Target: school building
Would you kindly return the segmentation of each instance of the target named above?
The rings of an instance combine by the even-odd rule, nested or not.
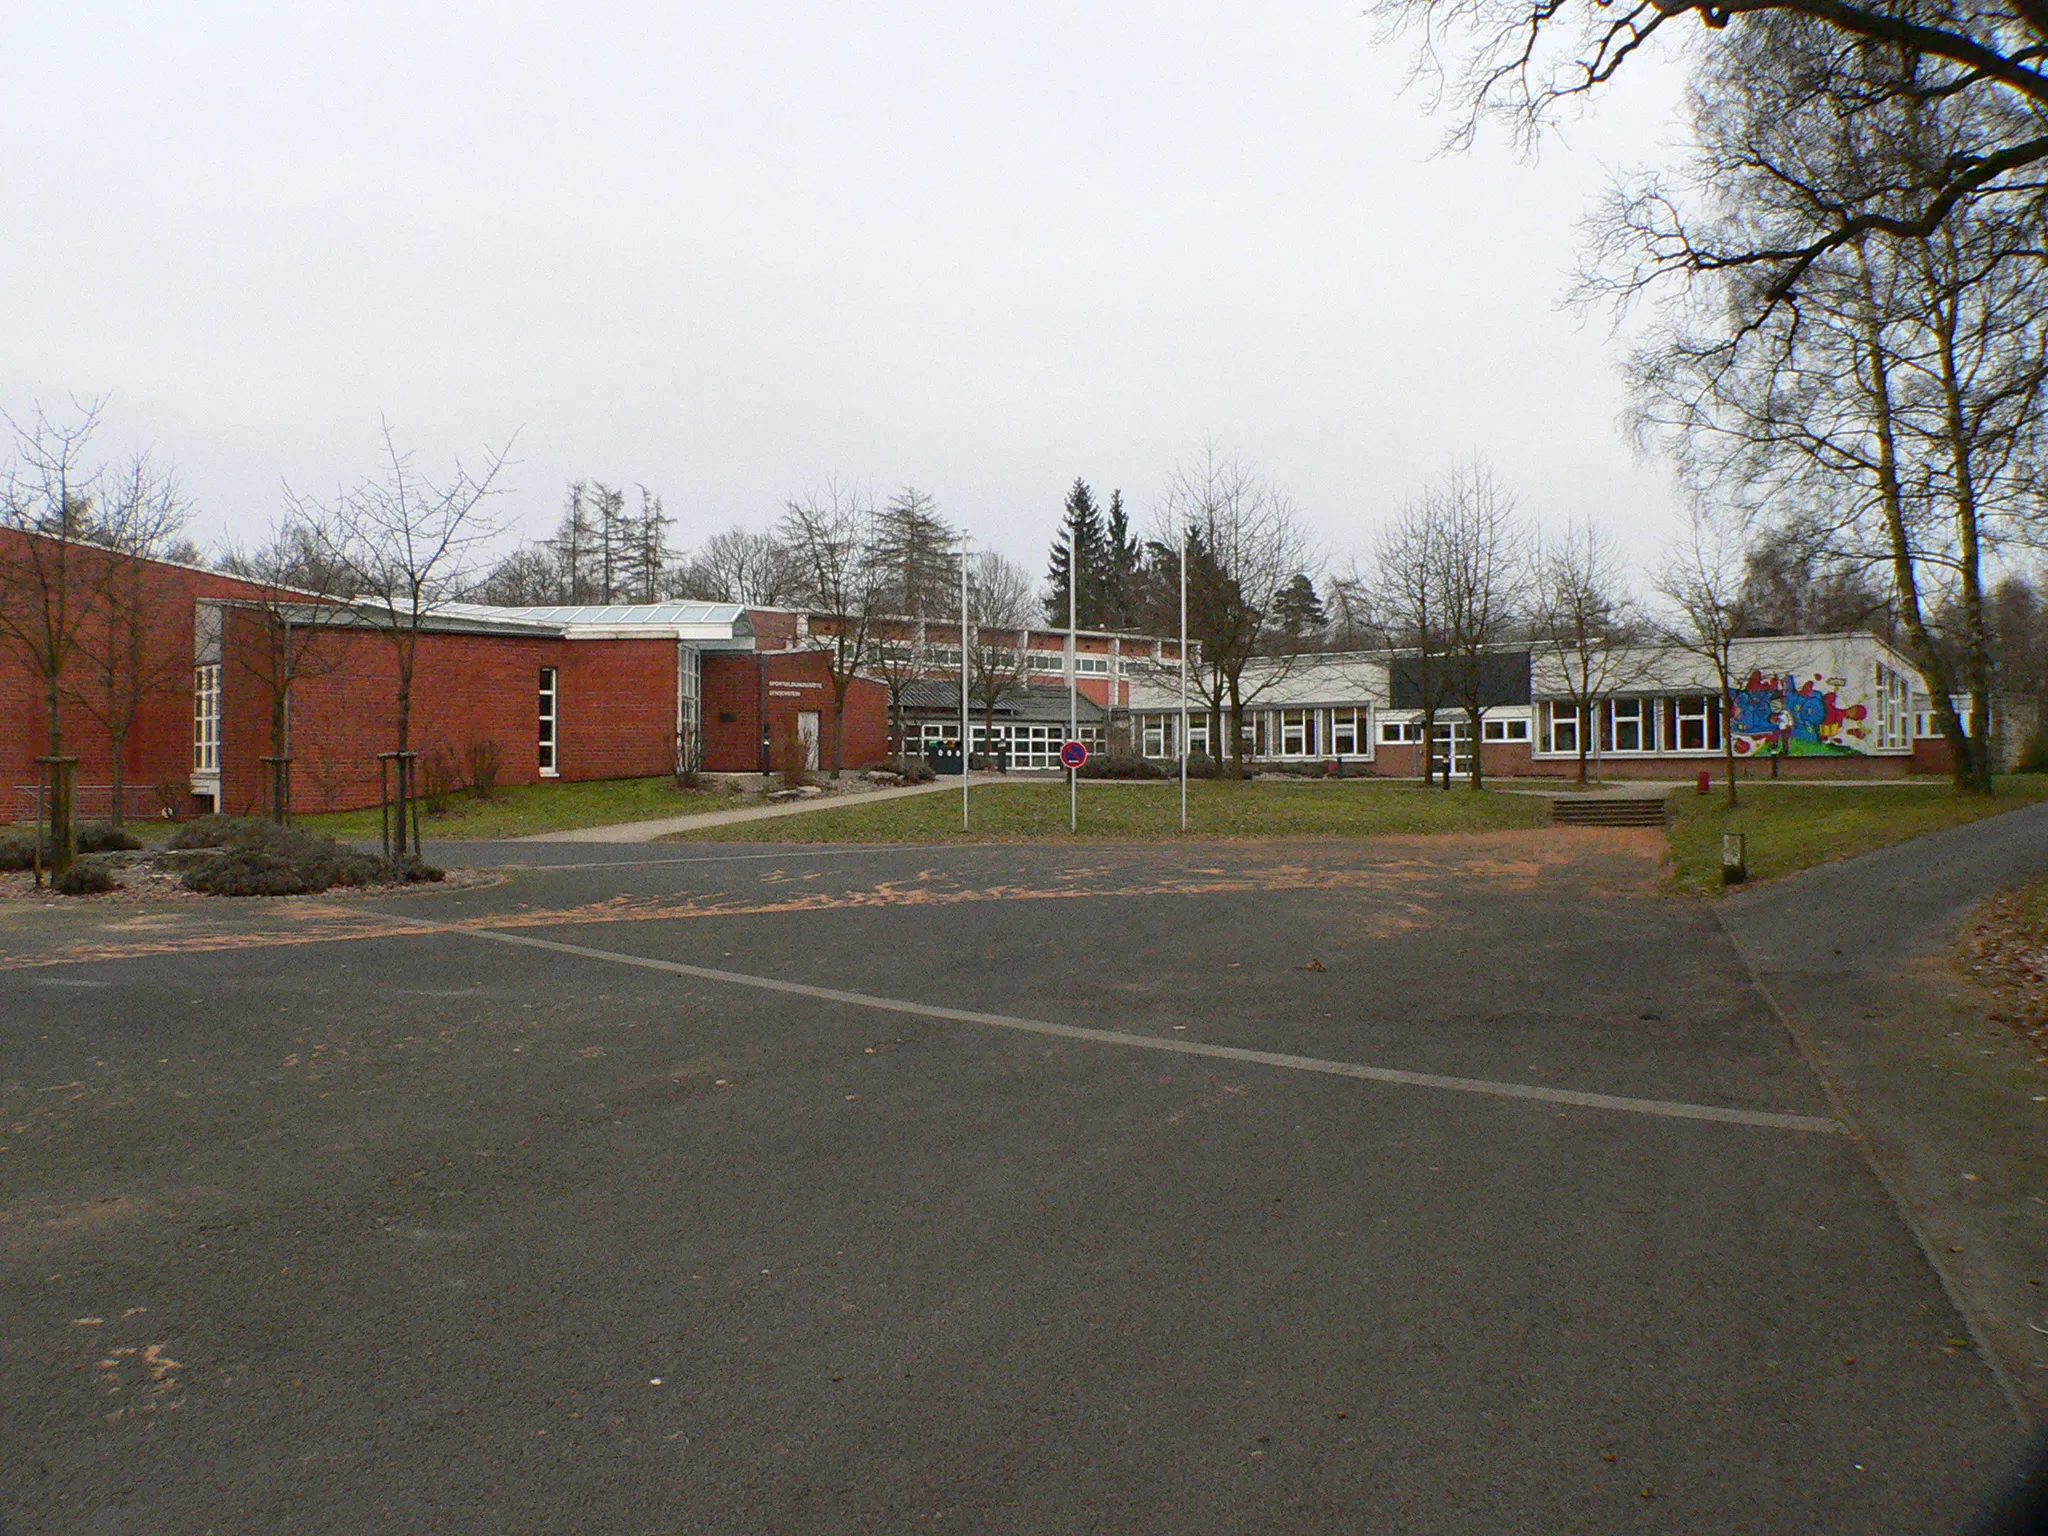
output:
[[[1256,766],[1420,778],[1425,714],[1433,714],[1431,772],[1465,775],[1476,750],[1485,776],[1575,776],[1582,746],[1602,778],[1684,779],[1724,757],[1724,730],[1744,771],[1793,777],[1887,777],[1948,772],[1949,753],[1924,682],[1906,656],[1871,634],[1747,638],[1735,643],[1733,700],[1724,702],[1718,676],[1708,660],[1675,646],[1617,648],[1599,660],[1591,672],[1541,648],[1505,648],[1488,656],[1481,674],[1479,730],[1444,685],[1445,664],[1398,652],[1365,652],[1253,661],[1243,683],[1242,756]],[[1132,746],[1150,759],[1174,761],[1181,718],[1178,676],[1156,668],[1135,687],[1129,709]],[[1225,726],[1196,695],[1187,726],[1189,750],[1220,757]]]
[[[959,737],[960,625],[903,619],[871,621],[859,648],[872,662],[846,683],[843,712],[835,708],[833,620],[801,612],[682,601],[640,605],[506,607],[447,602],[424,614],[411,645],[410,743],[419,787],[470,783],[486,774],[499,785],[661,775],[685,765],[716,773],[765,773],[793,766],[862,770],[892,757],[892,690],[907,752]],[[119,560],[146,636],[147,663],[121,756],[124,814],[259,813],[268,807],[280,765],[288,762],[293,806],[302,811],[351,809],[379,803],[385,754],[397,746],[399,678],[408,656],[387,621],[366,604],[323,601],[175,562]],[[104,817],[112,806],[112,734],[95,692],[112,617],[104,573],[118,558],[84,545],[58,549],[73,622],[59,708],[65,755],[77,758],[78,814]],[[1012,768],[1053,767],[1066,730],[1067,635],[1030,629],[971,632],[970,642],[985,659],[993,648],[1013,681],[996,700],[994,753]],[[0,649],[0,819],[33,815],[47,738],[47,707],[36,673],[18,649]],[[1173,641],[1086,631],[1071,642],[1084,739],[1104,745],[1112,712],[1128,706],[1136,669],[1173,663]],[[29,603],[26,554],[51,554],[51,542],[0,541],[0,602]],[[969,691],[976,752],[988,752],[988,709]]]

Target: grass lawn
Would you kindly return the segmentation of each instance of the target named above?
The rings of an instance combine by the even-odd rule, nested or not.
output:
[[[744,802],[723,792],[681,792],[667,775],[650,778],[570,783],[545,783],[504,788],[489,802],[460,793],[450,797],[448,814],[436,817],[421,813],[421,832],[428,841],[452,839],[491,840],[566,829],[652,819],[730,808]],[[377,839],[381,834],[380,812],[374,807],[365,810],[297,816],[295,822],[307,830],[346,840]]]
[[[1836,858],[1859,853],[2048,799],[2048,775],[2000,776],[1994,797],[1957,796],[1945,785],[1901,784],[1846,785],[1741,782],[1738,805],[1731,813],[1719,783],[1710,797],[1684,792],[1673,797],[1674,821],[1669,833],[1675,880],[1686,889],[1720,889],[1720,845],[1723,832],[1745,832],[1750,879],[1769,879]]]
[[[1349,781],[1330,783],[1198,781],[1189,785],[1189,834],[1205,838],[1355,837],[1400,833],[1474,831],[1537,826],[1543,821],[1543,801],[1527,796],[1424,789],[1412,783]],[[938,793],[676,834],[672,840],[877,843],[1015,840],[1068,840],[1069,793],[1064,783],[1041,781],[975,787],[972,792],[972,831],[961,832],[959,794]],[[1082,783],[1078,841],[1177,837],[1178,785],[1172,783]]]

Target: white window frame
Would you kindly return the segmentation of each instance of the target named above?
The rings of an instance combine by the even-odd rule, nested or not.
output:
[[[1604,700],[1602,707],[1602,753],[1620,756],[1640,756],[1654,754],[1656,750],[1656,711],[1653,700],[1638,697]],[[1623,724],[1634,726],[1638,744],[1627,747],[1621,745]],[[1622,713],[1624,709],[1631,711],[1627,716]]]
[[[537,751],[539,776],[545,778],[559,777],[559,669],[551,666],[539,667],[539,680],[537,706]]]
[[[1717,726],[1720,714],[1720,701],[1716,694],[1674,696],[1669,702],[1673,729],[1669,751],[1678,754],[1712,754],[1720,749]],[[1697,729],[1699,745],[1687,745],[1688,727]]]
[[[1525,717],[1498,717],[1488,716],[1483,720],[1482,737],[1484,742],[1498,744],[1527,744],[1530,739],[1530,721]]]
[[[220,663],[205,663],[194,668],[194,708],[193,773],[203,775],[218,775],[220,767],[222,667]]]
[[[1141,755],[1150,759],[1162,759],[1171,755],[1167,746],[1169,726],[1165,717],[1153,715],[1143,718],[1141,726]]]
[[[1572,704],[1547,701],[1541,707],[1540,750],[1545,754],[1577,757],[1583,713]]]

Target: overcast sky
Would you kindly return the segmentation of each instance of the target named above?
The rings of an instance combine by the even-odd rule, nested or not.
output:
[[[1410,49],[1380,43],[1354,0],[998,5],[960,4],[218,4],[13,7],[1,60],[0,406],[106,396],[109,452],[149,443],[176,463],[209,532],[253,533],[279,509],[281,481],[315,491],[372,468],[380,412],[431,466],[518,434],[507,511],[532,535],[547,531],[572,476],[644,483],[663,494],[685,546],[734,521],[766,526],[790,494],[833,474],[887,491],[913,482],[980,537],[1040,567],[1065,489],[1076,474],[1148,511],[1170,468],[1209,441],[1250,455],[1289,490],[1340,560],[1414,487],[1456,459],[1481,453],[1542,517],[1590,512],[1651,559],[1677,507],[1664,469],[1637,461],[1615,424],[1623,404],[1607,322],[1559,310],[1581,217],[1612,167],[1656,156],[1676,90],[1673,70],[1649,67],[1529,166],[1495,136],[1463,156],[1433,154],[1447,123],[1404,86]]]

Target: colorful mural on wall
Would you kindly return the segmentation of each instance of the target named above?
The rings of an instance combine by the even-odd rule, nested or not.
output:
[[[1856,755],[1870,751],[1867,706],[1860,703],[1845,705],[1838,698],[1846,679],[1816,673],[1799,682],[1792,673],[1770,673],[1754,669],[1734,694],[1734,751],[1737,756],[1827,756]]]

